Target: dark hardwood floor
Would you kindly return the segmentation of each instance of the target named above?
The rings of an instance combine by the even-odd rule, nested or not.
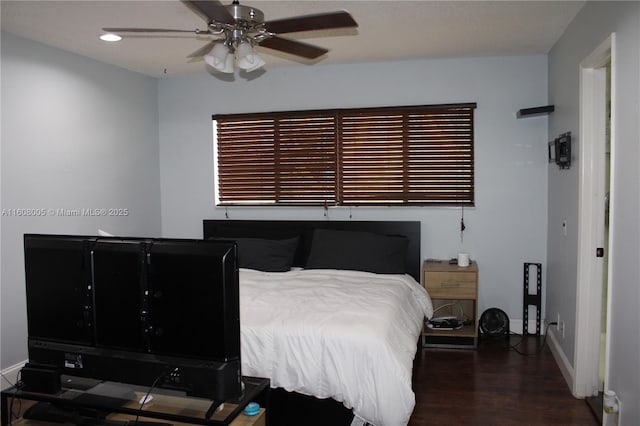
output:
[[[511,349],[506,339],[481,341],[477,350],[425,349],[419,350],[414,367],[414,389],[416,396],[416,406],[408,426],[459,425],[478,425],[487,426],[510,425],[543,426],[556,425],[569,426],[573,425],[594,426],[598,424],[585,401],[573,397],[547,345],[535,355],[543,339],[536,336],[527,336],[516,349],[534,355],[524,356]],[[511,336],[510,344],[514,345],[521,341],[521,336]]]

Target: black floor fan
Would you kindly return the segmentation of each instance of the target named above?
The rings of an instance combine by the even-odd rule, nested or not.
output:
[[[504,311],[498,308],[491,308],[484,311],[480,318],[479,325],[480,337],[483,338],[492,338],[490,339],[503,338],[508,339],[510,334],[510,323],[509,318]]]

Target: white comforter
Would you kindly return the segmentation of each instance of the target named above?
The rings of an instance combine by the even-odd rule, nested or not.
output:
[[[407,425],[415,404],[415,397],[411,387],[412,364],[424,316],[432,316],[432,304],[426,292],[410,275],[385,275],[353,271],[321,270],[299,270],[282,273],[269,273],[241,268],[240,279],[242,373],[246,375],[271,378],[271,386],[321,398],[333,398],[340,401],[356,415],[377,426]]]

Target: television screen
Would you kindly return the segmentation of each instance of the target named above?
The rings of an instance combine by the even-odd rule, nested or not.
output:
[[[237,250],[233,241],[86,237],[26,234],[24,239],[30,364],[51,366],[63,374],[149,386],[154,383],[159,387],[181,390],[190,395],[219,400],[234,398],[241,393],[239,308]]]
[[[144,277],[144,244],[134,240],[98,240],[91,250],[91,259],[93,271],[93,275],[95,326],[95,342],[97,346],[109,348],[129,349],[143,352],[145,348],[140,318],[142,310],[141,300],[144,282],[140,280]]]
[[[228,244],[196,244],[180,241],[161,241],[153,244],[150,250],[149,261],[149,306],[153,318],[150,349],[155,353],[225,361],[239,358],[239,317],[238,304],[233,301],[238,299],[237,288],[232,286],[221,287],[216,283],[221,280],[233,280],[235,273],[233,263],[219,260],[230,256]],[[214,335],[211,330],[221,330]]]
[[[92,344],[93,340],[90,285],[91,281],[89,253],[87,249],[92,243],[91,239],[80,237],[42,236],[24,238],[28,328],[28,336],[32,338],[68,343]]]

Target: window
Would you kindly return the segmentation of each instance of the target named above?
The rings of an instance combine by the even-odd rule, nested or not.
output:
[[[428,205],[474,205],[474,137],[473,114],[476,104],[452,104],[446,105],[304,111],[226,115],[215,115],[217,140],[218,205]]]

